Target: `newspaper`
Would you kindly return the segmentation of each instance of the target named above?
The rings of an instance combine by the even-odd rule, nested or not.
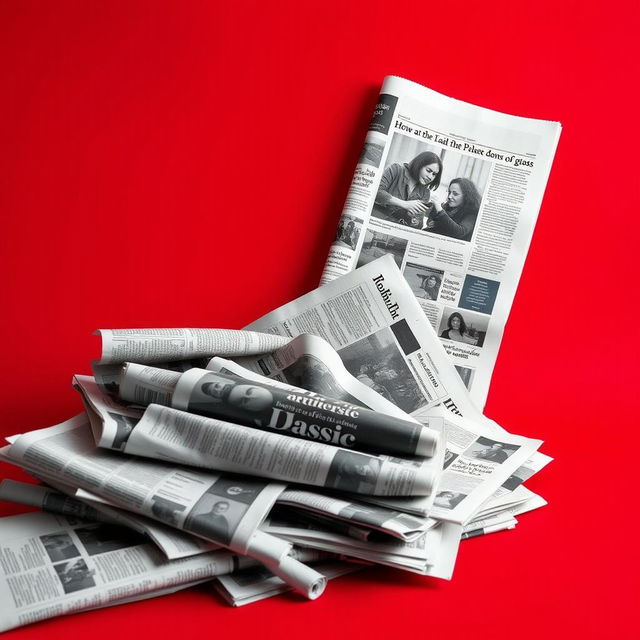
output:
[[[129,436],[124,451],[135,456],[147,456],[195,466],[235,473],[243,473],[286,482],[293,482],[360,494],[399,496],[410,495],[429,495],[437,485],[441,472],[441,457],[409,459],[362,453],[310,441],[302,440],[188,413],[167,407],[151,404]]]
[[[88,523],[74,518],[40,512],[0,518],[0,531],[0,632],[52,617],[163,595],[238,569],[257,565],[255,561],[237,556],[227,551],[215,551],[180,560],[168,561],[154,546],[133,531],[103,523]]]
[[[515,528],[517,524],[517,519],[508,515],[501,515],[471,523],[465,526],[460,538],[463,540],[478,537],[485,535]]]
[[[398,77],[385,78],[321,281],[324,284],[387,253],[393,256],[479,408],[484,406],[501,339],[526,257],[561,130],[559,123],[517,117],[467,104]]]
[[[326,584],[324,577],[289,556],[290,544],[259,531],[258,527],[285,486],[246,478],[229,477],[127,456],[95,447],[88,423],[88,418],[83,414],[59,425],[21,435],[7,448],[6,457],[29,471],[35,470],[43,475],[86,490],[109,501],[116,506],[157,520],[225,546],[241,554],[250,556],[265,564],[277,575],[312,599],[320,596]]]
[[[314,492],[288,488],[280,494],[277,500],[277,504],[282,504],[310,511],[325,516],[342,520],[350,524],[375,530],[406,541],[412,541],[424,534],[428,527],[426,520],[403,513],[354,501],[348,501],[335,496],[322,495]]]
[[[402,511],[462,523],[471,518],[484,501],[537,450],[542,441],[509,434],[492,421],[482,416],[473,403],[409,286],[391,256],[387,255],[337,279],[266,315],[250,325],[250,329],[293,337],[304,332],[319,335],[337,351],[348,371],[361,380],[372,380],[385,388],[391,401],[420,421],[426,416],[443,418],[446,449],[445,469],[440,481],[434,507],[431,511],[417,498],[378,499],[367,495],[363,500]]]
[[[101,387],[93,377],[82,375],[75,375],[73,379],[73,386],[81,395],[89,419],[95,442],[100,447],[122,451],[131,432],[142,416],[144,409],[129,406],[119,401],[111,395],[104,393]],[[180,374],[161,370],[163,374],[180,376]],[[118,364],[119,372],[122,367]],[[161,386],[159,381],[156,386]]]
[[[100,391],[91,377],[75,375],[74,384],[82,393],[96,439],[100,445],[137,455],[156,457],[221,470],[244,473],[359,493],[374,491],[399,494],[421,491],[432,494],[440,475],[445,447],[438,447],[433,458],[428,460],[366,455],[326,447],[320,443],[310,442],[305,446],[279,434],[252,433],[250,429],[220,421],[187,415],[180,411],[163,412],[153,407],[147,410],[144,422],[130,416],[130,409]],[[123,386],[124,393],[139,400],[157,398],[156,390],[161,386],[174,389],[181,375],[145,366],[129,365],[129,370],[140,372]],[[442,420],[431,419],[429,432],[436,433],[441,429]],[[273,387],[274,382],[247,371],[247,376]],[[192,438],[197,430],[201,435],[200,444],[209,447],[207,455]],[[286,460],[304,452],[304,459],[291,466]],[[256,467],[255,457],[268,451],[269,455]],[[175,447],[175,438],[185,441],[179,452]],[[406,414],[402,423],[414,427]],[[170,402],[172,392],[168,391],[164,401]],[[210,448],[213,433],[216,450]],[[223,362],[241,369],[228,361],[219,359]],[[234,442],[233,449],[228,448],[229,442]],[[399,420],[387,418],[397,425]],[[218,454],[227,452],[223,460]],[[241,449],[247,455],[238,456]]]
[[[235,607],[242,606],[291,591],[291,587],[274,575],[267,568],[250,568],[217,578],[213,584],[225,601]],[[365,566],[356,564],[333,560],[324,560],[310,565],[329,580],[362,570]]]
[[[251,379],[262,379],[266,376],[275,384],[284,389],[301,388],[375,410],[381,413],[407,420],[416,420],[389,400],[388,389],[365,376],[354,377],[345,367],[340,356],[330,344],[319,336],[304,333],[295,337],[283,347],[258,357],[239,357],[233,361],[219,357],[212,358],[206,366],[208,370],[234,373],[240,376],[249,377],[248,371],[261,377]],[[425,417],[424,423],[431,426],[431,419]],[[443,424],[434,418],[440,429]]]
[[[463,539],[475,537],[508,529],[514,528],[518,521],[514,516],[522,514],[543,507],[548,503],[540,496],[528,490],[524,487],[519,487],[518,491],[525,491],[525,499],[500,511],[494,513],[481,518],[477,518],[469,522],[464,528],[462,536]]]
[[[439,432],[424,427],[418,423],[383,414],[340,400],[293,387],[286,390],[275,387],[266,380],[249,379],[230,372],[215,372],[198,368],[194,368],[180,375],[173,390],[159,398],[148,389],[147,378],[166,374],[163,370],[127,362],[123,369],[120,387],[120,397],[125,401],[140,404],[165,404],[181,410],[290,436],[355,450],[403,456],[433,456],[436,452]]]
[[[102,337],[102,353],[100,364],[119,364],[129,361],[141,363],[151,363],[190,359],[218,355],[229,357],[265,353],[283,346],[287,341],[276,336],[238,330],[218,329],[161,328],[159,329],[103,329],[96,332]]]
[[[309,522],[303,523],[299,521],[270,515],[260,527],[265,531],[283,537],[296,544],[335,553],[424,575],[450,580],[453,571],[463,528],[457,524],[443,522],[425,532],[423,536],[410,542],[398,540],[386,542],[359,541],[351,537],[328,531],[317,525]]]
[[[77,490],[56,482],[56,489],[48,486],[28,484],[5,479],[0,482],[0,499],[16,503],[37,507],[45,511],[96,522],[105,522],[127,527],[149,538],[169,560],[187,557],[220,548],[220,545],[185,533],[179,530],[148,518],[98,501],[83,501],[77,495]]]
[[[117,394],[119,389],[119,383],[122,367],[122,363],[108,364],[102,364],[96,360],[91,363],[92,372],[96,383],[103,392],[113,394]],[[173,361],[161,362],[154,362],[154,367],[180,373],[188,370],[194,367],[205,367],[211,358],[207,357]]]

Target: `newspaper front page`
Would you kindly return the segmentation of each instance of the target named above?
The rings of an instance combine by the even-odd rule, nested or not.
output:
[[[385,254],[393,256],[479,408],[484,406],[500,343],[532,236],[561,129],[559,123],[512,116],[458,101],[406,80],[393,76],[385,78],[332,247],[328,256],[321,283],[326,283]]]

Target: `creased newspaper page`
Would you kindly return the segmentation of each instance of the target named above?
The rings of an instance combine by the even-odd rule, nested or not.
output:
[[[158,405],[150,405],[131,433],[124,451],[137,456],[150,456],[184,464],[234,473],[244,473],[276,480],[306,484],[361,494],[384,495],[431,495],[441,475],[441,458],[402,458],[372,455],[310,441],[306,441],[197,415]]]
[[[298,521],[270,515],[261,526],[264,530],[288,539],[293,543],[335,553],[424,575],[450,580],[454,567],[462,531],[461,525],[443,522],[430,529],[422,536],[410,542],[397,540],[387,543],[359,541],[353,538],[328,531],[312,523],[302,523]]]
[[[257,559],[311,599],[320,596],[326,584],[324,577],[289,556],[290,545],[258,530],[258,526],[271,508],[284,485],[245,478],[229,477],[127,456],[95,447],[89,427],[87,418],[84,414],[59,425],[21,435],[8,449],[8,459],[32,472],[34,467],[42,473],[105,498],[116,506],[164,522],[187,532],[224,545],[237,552]]]
[[[143,409],[127,406],[112,396],[102,391],[93,377],[81,375],[76,375],[73,379],[73,386],[81,395],[91,426],[95,442],[98,446],[122,451],[131,431],[143,414]],[[163,387],[167,387],[172,376],[177,380],[180,374],[160,369],[163,375]],[[154,381],[157,387],[162,383]]]
[[[390,255],[386,255],[277,309],[250,324],[247,328],[292,337],[306,332],[322,337],[337,351],[348,371],[362,383],[369,386],[404,411],[418,418],[430,408],[442,403],[453,412],[464,415],[480,416],[460,378],[451,364],[441,343],[435,338],[418,302]]]
[[[406,80],[393,76],[385,78],[321,281],[325,283],[386,253],[394,257],[478,406],[484,406],[501,339],[527,253],[561,130],[559,123],[512,116],[458,101]]]
[[[107,504],[95,502],[88,503],[68,493],[70,488],[58,485],[58,489],[43,485],[28,484],[5,479],[0,482],[0,499],[6,501],[38,507],[45,511],[96,522],[105,522],[129,528],[150,538],[168,559],[178,559],[218,549],[220,545],[207,541],[145,517]]]
[[[135,532],[108,524],[83,522],[74,518],[39,512],[0,518],[0,632],[48,618],[162,595],[256,563],[246,558],[241,558],[227,551],[215,551],[182,560],[167,561],[155,547]]]
[[[303,332],[319,334],[337,351],[348,371],[365,384],[376,384],[385,390],[389,400],[420,421],[426,416],[443,418],[447,451],[444,472],[441,478],[432,516],[460,524],[469,519],[487,498],[538,449],[540,441],[509,434],[493,422],[483,417],[470,400],[468,393],[392,257],[383,257],[341,277],[268,314],[250,325],[251,329],[293,336]],[[416,498],[374,498],[370,495],[360,497],[364,501],[419,515],[427,515],[429,507]]]
[[[185,360],[207,356],[211,357],[217,355],[228,357],[259,354],[272,351],[286,344],[286,340],[272,335],[265,335],[253,332],[224,329],[184,328],[175,329],[165,328],[156,329],[104,329],[97,332],[102,338],[102,353],[100,364],[117,364],[129,361],[140,363],[152,363],[176,360]]]
[[[234,361],[218,357],[212,358],[205,368],[215,371],[228,371],[248,378],[247,370],[260,375],[261,380],[264,375],[274,382],[281,382],[285,390],[297,387],[372,409],[381,413],[407,420],[414,419],[388,399],[389,395],[384,387],[365,377],[358,379],[347,370],[339,355],[329,343],[318,336],[310,334],[302,334],[292,339],[286,346],[271,353],[255,357],[234,358]]]
[[[424,534],[428,526],[426,520],[415,517],[405,513],[354,501],[348,501],[335,496],[322,495],[317,493],[298,489],[285,489],[277,499],[277,503],[311,511],[321,515],[339,519],[354,525],[358,525],[376,530],[404,540],[411,541]]]

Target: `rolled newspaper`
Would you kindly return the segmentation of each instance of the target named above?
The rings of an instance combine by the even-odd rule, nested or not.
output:
[[[436,453],[439,432],[413,422],[390,416],[339,400],[326,397],[301,389],[293,388],[286,390],[265,382],[260,382],[230,373],[216,372],[195,368],[181,374],[127,362],[123,369],[120,381],[120,397],[126,401],[145,405],[154,403],[251,427],[344,448],[392,455],[430,457]]]

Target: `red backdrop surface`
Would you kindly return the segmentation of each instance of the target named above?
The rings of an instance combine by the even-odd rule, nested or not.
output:
[[[383,76],[393,72],[460,99],[510,113],[562,121],[564,128],[533,241],[496,367],[486,413],[514,432],[546,439],[544,450],[557,460],[527,484],[549,500],[550,506],[522,517],[516,530],[464,542],[450,584],[381,568],[331,583],[324,597],[313,603],[286,596],[234,611],[206,587],[155,600],[45,622],[8,633],[7,638],[199,637],[211,634],[245,638],[401,637],[405,632],[424,637],[536,638],[553,634],[574,637],[632,637],[638,628],[637,472],[638,270],[638,105],[636,100],[638,21],[637,2],[471,2],[428,4],[413,2],[15,2],[0,3],[0,184],[3,289],[0,433],[5,435],[58,423],[81,409],[79,399],[69,386],[72,373],[86,373],[98,350],[97,327],[210,326],[237,328],[317,285]],[[19,478],[18,472],[3,464],[2,475]],[[3,515],[19,509],[2,503]]]

